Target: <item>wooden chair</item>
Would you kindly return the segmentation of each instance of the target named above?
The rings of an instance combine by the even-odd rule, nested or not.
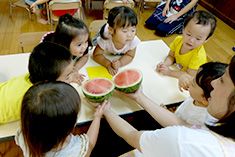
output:
[[[24,0],[16,0],[18,1],[14,0],[9,0],[9,14],[11,18],[13,13],[13,8],[15,7],[19,7],[25,9],[28,13],[30,19],[32,19],[31,12],[28,5],[26,4]]]
[[[74,16],[81,19],[84,19],[84,15],[82,5],[82,1],[80,0],[51,0],[49,3],[49,8],[50,20],[51,28],[53,28],[53,23],[58,21],[59,17],[53,14],[53,11],[60,10],[66,10],[73,9],[77,9],[77,11]]]
[[[39,44],[43,36],[44,35],[48,32],[28,32],[26,33],[22,33],[20,34],[18,39],[20,48],[22,53],[29,52],[31,52],[35,46]]]
[[[134,1],[133,0],[129,0],[125,3],[124,4],[123,0],[105,0],[104,4],[103,19],[107,19],[106,20],[108,19],[108,15],[109,11],[110,10],[115,7],[120,6],[127,6],[133,9],[135,5]]]
[[[95,36],[100,30],[103,25],[108,21],[106,20],[95,20],[91,22],[89,26],[90,36],[91,38]]]
[[[139,7],[138,11],[139,9],[139,13],[142,12],[143,12],[144,7],[146,3],[157,3],[157,4],[161,2],[163,0],[139,0],[139,4],[138,9]]]

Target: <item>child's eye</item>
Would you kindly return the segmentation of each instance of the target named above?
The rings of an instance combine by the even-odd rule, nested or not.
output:
[[[83,44],[78,44],[78,48],[79,47]]]
[[[187,36],[191,36],[191,34],[186,34]]]
[[[196,38],[197,41],[202,40],[200,38]]]

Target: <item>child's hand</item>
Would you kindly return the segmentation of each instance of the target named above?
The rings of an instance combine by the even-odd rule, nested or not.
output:
[[[169,9],[169,5],[165,5],[165,6],[162,12],[162,16],[166,16],[167,12],[168,14]]]
[[[35,2],[31,4],[30,8],[33,13],[37,12],[36,11],[36,6],[37,6],[36,2]]]
[[[186,90],[188,90],[190,82],[191,82],[192,78],[192,76],[188,74],[183,74],[185,75],[181,75],[179,79],[178,86],[179,84],[179,88],[182,93],[183,89]]]
[[[74,71],[74,72],[70,74],[67,80],[69,84],[70,83],[73,82],[78,84],[81,85],[84,80],[85,77],[86,76],[76,71]]]
[[[118,71],[119,70],[114,69],[111,64],[107,67],[108,72],[112,75],[114,76]]]
[[[163,63],[159,63],[157,66],[156,71],[164,75],[169,75],[170,71],[169,67]]]
[[[121,67],[121,62],[118,60],[114,60],[114,62],[113,60],[111,64],[112,66],[115,70],[119,70],[117,69]]]
[[[108,112],[106,111],[110,110],[111,107],[109,106],[111,105],[110,102],[105,100],[105,101],[98,106],[97,106],[96,110],[94,114],[94,117],[101,118],[105,112]]]
[[[172,15],[170,16],[164,20],[164,23],[170,23],[170,24],[178,19],[178,16],[176,15]]]

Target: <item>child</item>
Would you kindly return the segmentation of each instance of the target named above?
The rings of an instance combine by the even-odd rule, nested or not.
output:
[[[73,59],[76,64],[75,63],[75,68],[77,71],[83,67],[86,63],[89,57],[88,52],[89,47],[91,44],[89,38],[89,32],[87,27],[84,22],[80,20],[75,18],[68,14],[65,14],[59,18],[59,21],[57,26],[55,32],[51,32],[43,37],[42,41],[48,41],[56,43],[62,45],[70,50],[71,54],[73,55]]]
[[[29,73],[24,75],[13,78],[5,82],[0,83],[0,124],[1,124],[17,120],[20,118],[20,113],[21,103],[23,96],[28,89],[34,84],[38,82],[45,81],[53,81],[58,80],[68,82],[68,83],[73,82],[80,83],[78,74],[73,71],[73,63],[71,60],[71,55],[69,51],[65,48],[57,44],[45,42],[38,45],[34,49],[30,56],[29,61],[28,67]]]
[[[213,33],[215,29],[216,25],[216,21],[215,17],[211,14],[207,12],[203,11],[197,11],[185,21],[184,26],[183,35],[176,37],[172,44],[170,46],[170,51],[167,57],[163,63],[159,63],[156,68],[157,72],[159,72],[164,75],[170,76],[179,79],[179,83],[180,89],[182,88],[187,90],[189,82],[192,76],[195,76],[197,70],[199,66],[207,62],[207,58],[205,50],[203,45]],[[171,70],[168,66],[174,65],[172,64],[176,63],[179,70]]]
[[[165,2],[163,2],[157,6],[157,7],[153,14],[147,19],[145,23],[147,28],[156,30],[156,34],[160,36],[166,36],[170,35],[174,33],[181,33],[183,26],[184,20],[190,15],[192,15],[195,10],[197,5],[196,5],[198,0],[168,0]]]
[[[31,8],[32,12],[36,14],[37,19],[38,23],[45,24],[47,24],[47,19],[45,19],[44,14],[43,16],[42,11],[45,7],[42,5],[48,1],[46,0],[24,0],[26,4],[30,5],[30,10]]]
[[[40,157],[44,156],[51,157],[60,157],[64,156],[77,157],[88,157],[90,154],[96,142],[99,130],[100,122],[102,115],[102,108],[103,107],[99,106],[94,114],[94,119],[89,128],[86,134],[74,136],[72,133],[75,125],[76,125],[77,117],[81,107],[81,103],[79,95],[77,91],[73,87],[66,83],[60,82],[48,82],[44,83],[40,83],[33,86],[28,90],[24,96],[22,103],[21,116],[21,132],[19,129],[15,138],[16,144],[20,146],[23,151],[24,156],[34,156]]]
[[[135,13],[131,8],[124,6],[118,6],[120,7],[115,7],[111,9],[109,13],[108,18],[107,24],[105,24],[101,30],[100,35],[101,36],[97,38],[97,45],[93,53],[93,59],[98,63],[106,67],[109,72],[111,75],[115,75],[120,67],[124,66],[131,62],[133,59],[135,55],[136,46],[141,42],[135,34],[136,34],[137,17]],[[111,61],[104,56],[105,51],[114,55],[122,55],[119,59]]]

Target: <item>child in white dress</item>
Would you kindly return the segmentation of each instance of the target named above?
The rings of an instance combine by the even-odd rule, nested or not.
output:
[[[97,38],[97,45],[94,51],[93,55],[93,59],[98,63],[106,67],[109,72],[111,75],[115,75],[120,67],[124,66],[130,63],[133,59],[135,55],[136,46],[140,43],[139,39],[136,35],[136,26],[138,22],[137,17],[135,13],[131,8],[124,6],[120,6],[118,7],[114,7],[114,8],[110,10],[107,23],[101,29],[100,33],[100,37]],[[107,59],[104,55],[105,52],[107,52],[114,55],[121,55],[120,59],[115,60],[111,60]]]

